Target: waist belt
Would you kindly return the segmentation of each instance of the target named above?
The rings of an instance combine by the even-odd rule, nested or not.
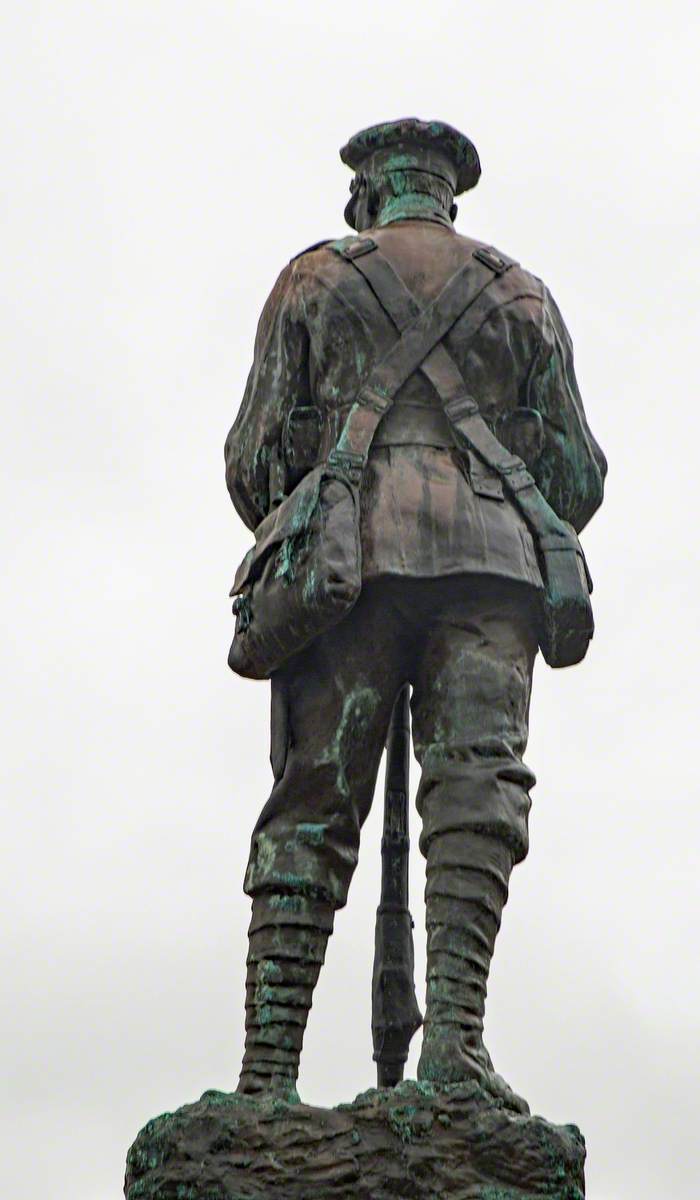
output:
[[[372,448],[407,445],[419,445],[440,448],[454,448],[454,439],[447,419],[443,410],[431,407],[406,403],[396,403],[386,414],[381,421],[372,442]]]

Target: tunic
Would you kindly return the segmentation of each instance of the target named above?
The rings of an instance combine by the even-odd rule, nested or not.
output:
[[[252,530],[267,513],[270,502],[270,463],[289,458],[288,423],[292,409],[315,410],[319,435],[316,460],[323,461],[334,446],[354,398],[375,363],[394,344],[397,332],[364,280],[329,244],[321,244],[293,260],[281,273],[260,317],[253,362],[241,407],[225,445],[227,482],[236,510]],[[522,516],[504,493],[500,479],[470,455],[457,454],[438,396],[429,380],[418,370],[406,381],[377,430],[362,484],[363,580],[392,576],[431,578],[467,573],[487,574],[541,587],[536,551]],[[473,339],[461,336],[461,320],[454,325],[444,342],[491,429],[498,435],[516,409],[535,409],[543,419],[543,450],[530,469],[538,485],[559,516],[581,530],[602,501],[606,461],[589,428],[574,373],[571,341],[557,306],[542,281],[518,265],[503,277],[504,286]],[[438,221],[402,219],[368,232],[422,307],[434,299],[452,274],[482,245]]]

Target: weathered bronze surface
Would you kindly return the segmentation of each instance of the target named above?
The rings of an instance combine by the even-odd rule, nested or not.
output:
[[[253,831],[245,888],[252,900],[246,995],[246,1047],[236,1099],[216,1101],[227,1132],[212,1123],[212,1103],[181,1110],[167,1127],[166,1158],[153,1145],[155,1124],[146,1128],[131,1154],[126,1194],[136,1197],[262,1197],[323,1196],[578,1197],[584,1194],[580,1135],[546,1126],[495,1071],[482,1037],[487,980],[512,868],[526,856],[532,773],[524,763],[533,662],[544,637],[545,595],[575,622],[577,586],[587,602],[588,585],[576,537],[602,501],[606,462],[588,427],[574,373],[571,340],[546,285],[499,251],[454,231],[455,196],[478,182],[480,161],[470,141],[448,126],[407,119],[360,132],[340,153],[355,173],[345,217],[361,237],[317,244],[285,266],[262,312],[244,399],[226,443],[226,476],[234,506],[259,541],[239,574],[232,666],[241,671],[240,643],[267,619],[272,632],[256,672],[271,675],[273,788]],[[406,1139],[388,1137],[394,1091],[379,1092],[357,1126],[296,1106],[296,1081],[306,1021],[336,912],[345,905],[390,726],[382,884],[373,985],[373,1030],[380,1087],[399,1083],[411,1035],[421,1022],[413,990],[413,949],[406,883],[408,694],[419,782],[420,848],[426,859],[427,990],[418,1078],[408,1109],[422,1114],[421,1136],[436,1164],[412,1190],[405,1183]],[[216,1146],[202,1142],[201,1171],[169,1189],[167,1161],[176,1161],[191,1133],[189,1120],[224,1137]],[[370,1137],[365,1190],[339,1166],[356,1138]],[[480,417],[508,452],[501,470],[478,451]],[[526,488],[554,524],[554,543],[531,521],[521,496]],[[455,414],[477,410],[475,443],[456,437]],[[274,1179],[255,1163],[268,1135],[280,1169]],[[459,276],[462,307],[445,317],[444,288]],[[361,570],[361,588],[342,590],[354,567]],[[404,1182],[394,1190],[379,1183],[381,1171]],[[358,503],[355,550],[348,519]],[[319,546],[335,557],[318,569]],[[364,254],[372,254],[372,272],[359,268]],[[420,342],[432,321],[433,344]],[[564,560],[575,574],[556,573]]]
[[[244,1095],[207,1092],[198,1101],[148,1123],[129,1152],[127,1163],[127,1194],[130,1200],[316,1200],[554,1200],[583,1200],[585,1145],[575,1126],[553,1126],[541,1118],[513,1114],[470,1082],[441,1089],[407,1080],[394,1089],[371,1090],[332,1110],[276,1101],[266,1104]]]

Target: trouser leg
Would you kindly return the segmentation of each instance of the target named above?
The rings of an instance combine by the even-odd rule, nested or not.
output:
[[[526,740],[532,666],[536,649],[534,626],[526,594],[502,585],[481,583],[468,595],[447,604],[431,629],[416,679],[414,695],[414,736],[422,773],[417,803],[423,819],[421,847],[427,859],[426,912],[428,940],[427,988],[423,1046],[418,1069],[419,1078],[445,1084],[475,1078],[518,1107],[526,1107],[495,1074],[482,1038],[487,979],[512,867],[527,854],[528,793],[535,780],[522,761]]]
[[[273,765],[275,784],[253,834],[244,890],[253,898],[246,991],[246,1045],[239,1091],[287,1093],[296,1080],[305,1026],[336,908],[343,907],[357,859],[360,831],[370,807],[393,700],[402,680],[400,661],[392,631],[390,606],[369,587],[349,617],[299,656],[273,680]]]

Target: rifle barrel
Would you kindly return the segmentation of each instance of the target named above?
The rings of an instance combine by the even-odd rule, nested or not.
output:
[[[408,869],[409,859],[408,808],[410,753],[410,686],[405,684],[396,699],[387,738],[381,892],[375,931],[375,953],[372,986],[372,1032],[379,1087],[392,1087],[402,1079],[411,1038],[422,1022],[415,994],[414,970],[413,923],[408,906]]]

